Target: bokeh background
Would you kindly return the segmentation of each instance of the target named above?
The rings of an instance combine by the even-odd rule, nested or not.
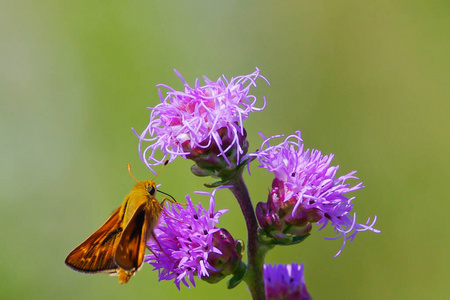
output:
[[[335,154],[334,163],[340,165],[340,175],[355,170],[367,188],[355,193],[355,209],[361,222],[376,214],[382,234],[360,233],[338,258],[332,258],[341,245],[339,241],[324,240],[330,231],[316,232],[301,245],[273,249],[266,261],[279,263],[304,262],[308,290],[317,299],[442,299],[449,296],[449,185],[450,5],[447,1],[9,1],[1,0],[0,5],[0,196],[0,275],[2,299],[216,299],[251,298],[244,284],[227,291],[225,281],[214,286],[197,280],[197,287],[180,291],[170,282],[157,282],[157,274],[147,265],[126,286],[105,275],[86,275],[72,271],[64,265],[64,259],[73,248],[102,224],[135,183],[125,169],[129,162],[136,177],[142,180],[152,176],[138,157],[137,140],[130,128],[143,131],[150,115],[146,107],[158,104],[157,83],[164,83],[179,89],[183,86],[172,70],[177,69],[190,84],[203,75],[215,80],[224,73],[228,77],[252,73],[257,66],[272,84],[269,88],[262,80],[252,93],[268,99],[266,110],[254,114],[245,123],[252,149],[258,148],[261,141],[258,130],[267,136],[301,130],[306,146]],[[203,187],[204,179],[195,178],[189,171],[190,161],[177,160],[169,165],[158,178],[164,189],[178,199]],[[246,239],[243,219],[235,202],[227,190],[218,193],[217,208],[230,208],[219,223],[237,238]],[[265,201],[272,177],[255,166],[246,178],[254,202]]]

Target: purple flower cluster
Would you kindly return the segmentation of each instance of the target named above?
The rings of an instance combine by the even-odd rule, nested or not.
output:
[[[343,195],[363,188],[362,183],[358,183],[352,187],[346,181],[350,179],[359,179],[353,176],[357,171],[335,178],[339,166],[330,166],[334,154],[323,156],[320,151],[312,149],[304,150],[299,130],[296,135],[287,136],[284,142],[274,146],[269,145],[271,140],[281,136],[274,136],[263,141],[260,151],[250,155],[256,156],[261,163],[260,167],[264,168],[275,175],[276,193],[271,193],[277,197],[271,201],[279,202],[279,208],[288,202],[293,204],[290,210],[291,216],[299,215],[303,217],[309,214],[311,219],[316,219],[317,225],[322,225],[319,230],[323,229],[330,222],[338,236],[331,239],[343,238],[343,244],[336,256],[340,254],[347,240],[353,240],[357,232],[369,230],[377,233],[381,232],[373,227],[376,221],[376,216],[371,224],[369,220],[364,224],[356,223],[356,213],[350,214],[353,208],[352,198],[348,198]],[[279,195],[281,190],[283,194]]]
[[[186,277],[195,287],[194,276],[196,275],[200,278],[208,276],[217,269],[208,261],[209,257],[213,255],[220,256],[224,254],[222,250],[216,247],[215,240],[220,229],[215,227],[219,220],[219,217],[227,211],[225,209],[214,212],[215,200],[214,195],[217,189],[212,193],[202,192],[196,192],[196,194],[210,195],[210,204],[208,210],[204,209],[200,203],[194,206],[190,197],[186,196],[188,206],[184,207],[180,204],[167,205],[163,212],[159,225],[155,228],[154,232],[157,240],[152,239],[146,244],[152,253],[146,256],[145,261],[154,266],[154,269],[159,271],[159,280],[170,280],[174,279],[176,285],[180,290],[180,282],[189,287]]]
[[[264,276],[266,299],[271,300],[285,299],[288,300],[311,300],[312,298],[308,292],[305,284],[303,264],[299,265],[295,263],[287,265],[277,264],[272,265],[268,264],[264,265]]]
[[[237,153],[237,162],[240,156],[244,154],[240,141],[246,135],[243,125],[243,120],[247,119],[250,112],[262,110],[266,102],[265,97],[261,108],[256,106],[257,98],[249,93],[250,88],[257,85],[255,81],[259,77],[269,83],[260,73],[258,68],[252,74],[236,77],[229,80],[224,76],[216,81],[204,77],[205,85],[201,86],[197,78],[194,87],[190,87],[179,73],[175,69],[175,72],[180,78],[184,85],[184,92],[178,91],[164,84],[157,85],[169,89],[165,97],[159,92],[161,103],[153,107],[148,107],[151,111],[149,126],[139,135],[139,151],[141,158],[149,168],[163,163],[168,155],[170,162],[178,156],[187,158],[192,152],[196,153],[213,145],[218,148],[218,155],[227,160],[227,152],[234,148]],[[161,159],[155,158],[155,153],[158,148],[164,153]],[[149,143],[148,147],[143,145]]]
[[[332,239],[343,238],[342,247],[335,256],[339,255],[348,240],[352,241],[359,231],[381,232],[374,228],[376,216],[364,223],[356,223],[356,213],[352,212],[354,198],[345,195],[363,188],[361,181],[352,185],[346,181],[359,178],[354,176],[356,171],[337,177],[338,166],[332,166],[333,154],[325,155],[314,149],[304,149],[300,132],[287,136],[282,143],[271,145],[272,141],[284,135],[273,136],[264,140],[259,151],[248,154],[249,144],[243,122],[252,112],[264,109],[267,99],[257,106],[257,98],[249,92],[252,87],[256,87],[256,79],[261,78],[269,84],[257,69],[253,73],[228,79],[224,75],[215,82],[204,77],[204,86],[196,79],[194,87],[189,86],[180,74],[175,70],[184,85],[184,91],[178,91],[166,85],[157,85],[168,90],[165,95],[159,90],[161,103],[151,108],[149,126],[140,134],[135,133],[139,138],[139,155],[150,170],[168,159],[172,161],[178,156],[195,161],[190,171],[197,176],[210,176],[221,180],[206,186],[212,187],[230,188],[240,206],[246,222],[248,235],[247,248],[248,264],[242,262],[244,243],[234,239],[226,229],[216,227],[220,216],[228,210],[215,211],[215,194],[218,188],[211,193],[197,192],[209,196],[210,204],[207,210],[200,204],[194,205],[190,197],[186,195],[187,205],[168,203],[161,216],[160,223],[154,230],[154,238],[146,243],[151,252],[144,260],[158,270],[160,280],[173,280],[177,287],[195,285],[195,277],[210,283],[215,283],[232,274],[227,287],[232,288],[245,280],[254,299],[272,299],[312,299],[305,286],[303,265],[264,265],[264,283],[262,273],[265,253],[277,245],[291,245],[300,243],[309,236],[314,224],[320,225],[319,231],[330,224],[336,233]],[[266,202],[260,202],[254,207],[242,176],[242,168],[256,158],[262,167],[275,175]]]

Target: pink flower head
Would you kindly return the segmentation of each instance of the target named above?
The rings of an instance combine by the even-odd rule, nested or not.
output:
[[[365,224],[356,223],[356,213],[351,214],[353,207],[352,198],[347,198],[344,194],[364,188],[361,182],[352,187],[346,181],[350,179],[359,179],[353,175],[357,172],[355,171],[337,178],[336,174],[339,167],[330,165],[333,158],[333,154],[323,156],[320,151],[312,149],[304,150],[300,132],[298,130],[296,135],[290,135],[280,144],[272,146],[268,143],[273,139],[281,136],[274,136],[263,141],[260,151],[249,155],[256,156],[261,163],[260,167],[264,168],[275,175],[273,190],[270,197],[272,207],[288,207],[291,214],[290,222],[295,223],[294,219],[298,216],[302,221],[307,220],[317,222],[318,225],[322,225],[319,230],[323,229],[327,224],[331,224],[339,236],[330,239],[344,238],[342,247],[335,256],[339,255],[348,240],[352,241],[358,232],[369,230],[377,233],[381,232],[373,227],[376,221],[376,216],[371,224],[369,218]],[[260,219],[265,219],[262,215]]]
[[[238,165],[240,156],[245,154],[246,149],[243,149],[242,140],[246,135],[243,125],[243,121],[248,118],[250,112],[263,110],[266,102],[265,97],[261,107],[256,107],[257,98],[249,93],[251,87],[256,85],[256,79],[259,77],[268,82],[261,74],[257,68],[252,74],[235,77],[228,80],[224,75],[216,81],[204,77],[205,85],[201,86],[197,78],[194,87],[189,86],[180,74],[174,70],[184,84],[184,91],[178,91],[164,84],[157,85],[169,89],[165,96],[159,91],[161,103],[153,107],[148,107],[151,111],[149,124],[139,137],[139,151],[141,158],[149,168],[163,163],[168,155],[171,162],[178,156],[188,159],[190,154],[196,154],[212,147],[217,147],[217,156],[221,156],[230,164],[227,157],[231,150],[235,149]],[[162,150],[163,157],[159,159],[154,156],[157,149]]]
[[[219,221],[219,217],[227,211],[226,209],[217,211],[214,211],[215,205],[215,200],[214,195],[217,190],[216,188],[213,193],[201,192],[195,192],[198,194],[204,194],[210,196],[210,204],[208,210],[203,208],[200,203],[194,206],[189,196],[186,196],[187,202],[186,208],[179,204],[168,205],[161,216],[160,224],[155,228],[154,233],[157,240],[152,239],[146,244],[152,253],[146,256],[145,261],[153,266],[159,273],[159,280],[174,280],[176,285],[180,290],[180,282],[189,287],[188,279],[194,287],[195,285],[194,276],[196,275],[198,278],[209,277],[211,273],[217,271],[210,263],[209,256],[213,256],[212,261],[218,261],[217,256],[224,255],[229,257],[229,253],[224,253],[224,249],[230,248],[222,248],[222,236],[221,229],[215,226]]]

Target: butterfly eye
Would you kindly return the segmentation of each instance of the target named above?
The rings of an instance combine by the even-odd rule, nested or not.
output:
[[[152,196],[156,193],[156,189],[153,185],[149,185],[148,187],[147,185],[147,190],[150,195]]]

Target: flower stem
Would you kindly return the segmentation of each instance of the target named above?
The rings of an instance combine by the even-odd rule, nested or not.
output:
[[[242,170],[229,182],[234,186],[230,189],[238,201],[245,219],[248,233],[247,249],[248,261],[248,269],[245,275],[244,280],[247,284],[250,290],[253,299],[261,300],[265,300],[265,294],[263,276],[263,269],[264,257],[266,253],[263,246],[261,248],[258,242],[257,231],[258,225],[255,213],[248,190],[242,177]]]

